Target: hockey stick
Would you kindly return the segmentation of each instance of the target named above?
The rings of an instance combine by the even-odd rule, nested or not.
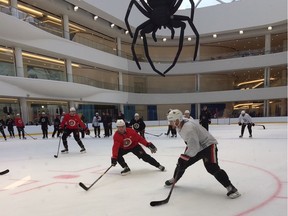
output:
[[[159,137],[162,135],[164,134],[162,133],[158,134],[154,134],[147,132],[145,132],[146,134],[154,136]]]
[[[57,153],[57,154],[53,156],[56,158],[58,158],[60,146],[62,137],[60,135],[59,137],[59,141]]]
[[[262,126],[264,130],[265,129],[266,129],[265,125],[254,124],[256,125],[254,126]]]
[[[79,182],[79,186],[81,187],[86,191],[87,191],[100,179],[104,176],[104,173],[105,175],[108,171],[113,165],[112,165],[108,168],[107,169],[98,179],[96,179],[89,187],[85,186],[82,182]]]
[[[34,137],[29,134],[25,131],[24,132],[24,133],[33,139],[35,140],[38,139]],[[23,128],[23,130],[24,130],[24,129]]]
[[[9,169],[7,169],[5,170],[1,172],[0,171],[0,175],[3,175],[8,173],[9,171]]]
[[[169,201],[173,190],[176,183],[175,179],[174,181],[171,188],[167,198],[163,200],[157,201],[152,201],[150,202],[150,206],[154,207],[155,206],[159,206],[165,204],[167,204]]]

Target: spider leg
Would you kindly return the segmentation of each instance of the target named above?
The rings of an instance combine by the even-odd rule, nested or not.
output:
[[[154,33],[155,27],[152,26],[154,25],[147,25],[146,27],[142,29],[141,34],[141,35],[143,38],[143,44],[146,57],[150,65],[153,70],[154,71],[160,75],[164,77],[165,75],[157,69],[156,68],[154,65],[153,61],[151,59],[149,52],[147,40],[146,35],[146,33],[150,33],[152,30]]]
[[[135,46],[138,38],[139,32],[142,29],[150,23],[149,19],[148,21],[145,22],[140,25],[136,28],[135,33],[133,37],[131,48],[132,53],[133,57],[133,59],[135,62],[138,68],[141,70],[141,67],[138,60],[135,50]]]
[[[165,74],[173,68],[177,62],[180,55],[183,47],[184,35],[184,31],[186,27],[186,24],[184,22],[180,21],[173,21],[172,24],[171,28],[180,28],[180,34],[179,41],[178,50],[175,57],[173,63],[164,71],[164,75]]]
[[[169,9],[171,9],[170,14],[175,14],[181,5],[183,1],[184,0],[179,0],[176,4],[176,0],[174,0],[174,2],[175,3],[171,4],[171,8]],[[190,1],[191,3],[191,0]]]
[[[141,7],[141,5],[135,0],[131,0],[128,7],[125,17],[125,23],[128,31],[131,38],[133,38],[133,34],[130,26],[128,18],[129,18],[131,10],[134,4],[135,4],[135,5],[142,14],[149,18],[149,13],[151,10],[145,2],[144,3],[146,4],[143,4],[142,0],[141,1],[141,2],[145,8],[145,9]],[[148,8],[149,12],[146,11]]]
[[[152,35],[153,40],[156,42],[157,42],[156,33],[156,32],[158,28],[156,26],[153,30]]]
[[[170,29],[171,33],[171,39],[174,39],[175,31],[173,27],[166,26]]]
[[[196,40],[195,47],[193,60],[195,61],[198,53],[199,43],[199,39],[200,37],[198,32],[195,26],[190,18],[186,16],[175,15],[174,18],[176,20],[178,20],[187,21],[192,29],[196,37]]]

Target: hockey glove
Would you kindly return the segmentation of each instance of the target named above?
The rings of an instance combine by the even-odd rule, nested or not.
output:
[[[156,153],[157,149],[152,143],[149,143],[148,148],[150,149],[151,153]]]
[[[63,129],[61,128],[59,128],[59,133],[62,134],[63,133]]]
[[[255,123],[251,123],[253,127],[254,125],[255,127]]]
[[[241,126],[243,124],[240,122],[238,122],[238,125]]]
[[[90,135],[90,130],[87,128],[84,129],[86,135]]]
[[[117,164],[117,159],[113,158],[111,158],[111,164],[112,166],[116,166]]]
[[[178,164],[176,165],[178,165],[180,170],[186,169],[188,166],[188,162],[190,158],[188,155],[182,154],[181,154],[178,160]]]

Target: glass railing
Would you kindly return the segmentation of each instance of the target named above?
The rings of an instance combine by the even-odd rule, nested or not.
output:
[[[131,60],[133,60],[132,54],[129,52],[123,52],[125,51],[118,52],[116,48],[116,43],[115,46],[111,46],[101,43],[96,40],[100,38],[97,38],[94,33],[83,32],[70,33],[70,37],[72,41],[82,44],[89,47],[109,53],[117,56],[119,52],[119,56]],[[43,30],[58,36],[63,37],[64,33],[63,32],[62,26],[57,27],[46,22],[35,18],[31,16],[31,15],[11,7],[8,7],[0,5],[0,11],[7,14],[16,16],[20,19],[29,23]],[[287,48],[283,47],[272,47],[269,51],[265,51],[264,48],[260,49],[252,50],[237,51],[229,53],[219,53],[215,55],[211,56],[204,56],[200,57],[198,61],[207,61],[224,59],[244,57],[251,56],[261,55],[280,52],[287,51]],[[173,61],[174,57],[171,57],[171,59],[163,58],[160,56],[155,57],[154,58],[152,54],[151,57],[155,62],[170,63]],[[182,57],[177,61],[183,63],[188,62],[192,62],[191,57]],[[143,53],[138,55],[138,60],[141,62],[148,62],[146,57]],[[80,35],[83,33],[90,36],[88,38]],[[107,40],[110,44],[112,42]]]

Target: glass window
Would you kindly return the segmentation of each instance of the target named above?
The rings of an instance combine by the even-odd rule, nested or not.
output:
[[[16,76],[15,66],[14,55],[13,50],[11,48],[1,47],[0,45],[0,75],[11,76]]]

